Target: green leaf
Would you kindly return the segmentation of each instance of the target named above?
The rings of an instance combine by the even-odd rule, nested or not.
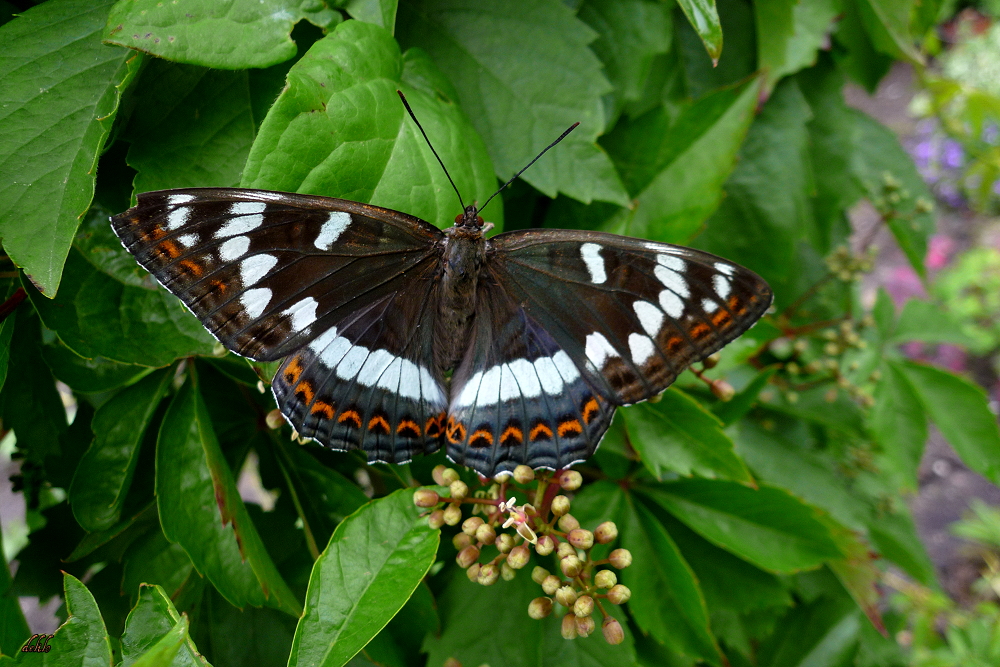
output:
[[[134,94],[136,104],[122,138],[130,143],[126,162],[138,172],[134,180],[135,192],[184,187],[230,187],[238,185],[255,133],[247,71],[229,72],[173,63],[154,58],[143,71]]]
[[[775,366],[761,371],[740,391],[729,401],[716,403],[712,407],[712,411],[722,422],[724,426],[729,426],[745,416],[757,403],[759,394],[768,384],[771,378],[777,370]]]
[[[56,388],[54,379],[43,362],[40,352],[40,328],[38,320],[30,310],[22,307],[17,315],[11,341],[8,380],[0,393],[0,415],[4,428],[13,430],[17,438],[18,449],[26,453],[29,460],[37,464],[43,464],[46,457],[59,454],[59,437],[67,428],[66,412]]]
[[[0,389],[2,389],[6,379],[8,370],[10,349],[13,332],[15,328],[16,311],[10,313],[0,324]]]
[[[122,667],[129,667],[142,664],[144,660],[149,660],[157,648],[161,651],[172,646],[175,653],[171,660],[164,663],[180,666],[207,666],[208,662],[197,651],[193,642],[188,635],[186,625],[182,631],[178,631],[181,622],[187,618],[178,613],[170,597],[160,586],[144,585],[140,589],[138,602],[129,614],[121,640],[122,652]]]
[[[21,609],[18,597],[11,589],[12,579],[3,547],[3,534],[0,532],[0,655],[14,655],[31,633],[24,615]]]
[[[755,269],[773,285],[788,279],[799,240],[813,236],[814,219],[810,197],[814,187],[807,125],[813,113],[795,80],[785,79],[776,89],[753,124],[740,150],[737,164],[725,186],[726,198],[707,224],[706,230],[697,240],[699,247]],[[786,300],[791,296],[777,291],[779,300]]]
[[[667,483],[655,488],[643,487],[643,494],[661,506],[707,540],[767,571],[786,573],[817,567],[825,561],[841,557],[841,553],[817,510],[803,503],[784,490],[766,486],[754,490],[735,482],[691,479]]]
[[[136,539],[148,530],[158,519],[156,514],[155,501],[150,501],[145,507],[104,530],[88,533],[83,537],[70,554],[63,559],[66,563],[79,560],[116,541],[116,547],[120,544],[122,549],[126,548]]]
[[[97,161],[115,118],[121,94],[139,69],[142,55],[101,44],[99,37],[110,8],[110,0],[56,0],[33,7],[0,28],[0,43],[5,44],[0,60],[0,78],[4,83],[0,97],[0,233],[5,251],[47,297],[54,296],[60,283],[64,263],[76,230],[93,197]]]
[[[754,5],[756,28],[758,63],[760,68],[765,70],[768,90],[783,77],[815,64],[818,50],[825,47],[831,28],[841,9],[839,0],[814,0],[810,2],[800,2],[796,0],[758,0]]]
[[[828,512],[837,521],[855,531],[864,531],[868,517],[869,506],[864,499],[853,493],[845,487],[843,478],[834,472],[835,462],[795,442],[793,437],[782,434],[780,430],[770,431],[750,420],[746,420],[740,423],[734,437],[739,455],[744,458],[755,474],[770,484],[793,494],[803,501]]]
[[[53,667],[70,665],[84,667],[109,667],[112,663],[112,654],[108,634],[98,606],[91,592],[77,579],[71,575],[63,573],[63,583],[68,617],[48,642],[48,651],[39,653],[17,651],[7,664]]]
[[[343,8],[352,18],[377,25],[393,33],[395,25],[398,6],[398,0],[348,0],[343,4]]]
[[[183,546],[169,542],[160,529],[156,528],[131,544],[122,559],[124,566],[122,581],[122,591],[133,597],[140,593],[142,584],[154,584],[163,588],[172,599],[176,596],[189,577],[194,567]]]
[[[963,332],[961,325],[955,322],[946,308],[934,303],[917,299],[910,299],[904,305],[895,328],[887,342],[897,344],[912,341],[919,341],[927,343],[944,343],[970,347],[977,343]]]
[[[849,598],[845,594],[835,598],[825,597],[793,607],[777,625],[777,631],[760,646],[757,656],[759,664],[771,667],[847,667],[855,665],[853,660],[863,619]]]
[[[339,14],[322,3],[305,0],[234,0],[224,3],[205,3],[198,0],[176,0],[167,4],[156,0],[122,0],[116,4],[108,19],[104,37],[106,42],[136,49],[173,61],[221,69],[263,68],[293,58],[296,54],[296,45],[290,35],[293,26],[303,18],[324,29],[339,20]]]
[[[137,660],[133,663],[134,667],[170,667],[174,665],[191,664],[183,660],[177,661],[179,651],[188,639],[188,623],[187,616],[183,616],[168,633]]]
[[[887,359],[882,365],[882,376],[876,387],[874,396],[875,400],[870,419],[873,434],[882,451],[882,466],[892,477],[899,488],[915,492],[917,488],[917,471],[928,435],[926,414],[920,398],[907,376],[901,363]]]
[[[888,72],[894,62],[893,58],[877,50],[863,22],[858,2],[849,0],[843,2],[843,13],[832,34],[836,44],[840,47],[833,50],[833,56],[839,68],[873,95],[881,81]]]
[[[919,536],[912,516],[905,503],[895,503],[895,512],[885,512],[871,518],[868,529],[869,536],[873,544],[884,557],[899,566],[923,585],[939,589],[935,567],[929,556]]]
[[[446,90],[429,88],[443,77],[423,54],[412,52],[404,58],[389,33],[369,23],[349,20],[318,42],[288,71],[288,84],[265,118],[250,154],[241,184],[247,186],[334,196],[404,211],[440,226],[451,225],[458,207],[450,184],[416,126],[409,119],[395,91],[401,88],[466,199],[484,201],[496,187],[492,168],[483,143]],[[501,210],[491,208],[492,214],[502,219]]]
[[[620,531],[622,547],[628,549],[633,557],[632,565],[620,573],[621,581],[633,591],[629,604],[629,610],[639,627],[672,650],[682,654],[700,658],[716,665],[722,664],[719,650],[709,629],[708,614],[703,596],[693,572],[671,537],[649,509],[632,497],[619,505],[616,521]]]
[[[189,377],[172,401],[163,421],[156,451],[156,495],[163,532],[167,539],[182,546],[198,570],[235,606],[267,604],[296,616],[302,608],[277,571],[260,538],[237,491],[232,473],[221,451],[195,378]]]
[[[98,357],[120,362],[163,367],[181,357],[212,354],[216,342],[195,317],[188,312],[177,298],[159,286],[121,247],[103,216],[96,214],[89,217],[82,230],[91,237],[81,247],[72,249],[67,260],[64,288],[55,299],[48,299],[26,285],[29,297],[47,327],[56,331],[63,343],[80,356],[92,359]],[[128,261],[127,268],[118,269],[117,261]]]
[[[718,13],[715,4],[715,0],[678,0],[678,3],[691,25],[702,41],[709,56],[713,63],[717,63],[722,54],[723,42],[723,35]]]
[[[684,108],[675,120],[662,106],[634,120],[622,120],[602,143],[612,157],[630,194],[637,202],[626,227],[629,234],[664,242],[683,243],[689,241],[723,198],[723,186],[733,169],[738,151],[752,119],[759,91],[758,82],[752,81],[739,86],[713,93]]]
[[[74,515],[82,527],[91,532],[109,528],[120,519],[123,504],[129,489],[138,459],[140,443],[151,418],[173,379],[173,373],[166,370],[148,376],[133,386],[123,389],[97,410],[92,425],[96,437],[82,458],[76,470],[69,496]]]
[[[439,531],[431,529],[413,503],[413,489],[401,489],[387,497],[371,502],[346,519],[338,526],[324,552],[314,564],[306,597],[306,610],[297,627],[288,664],[336,666],[344,665],[375,636],[402,607],[434,563],[440,537]]]
[[[456,87],[460,102],[487,146],[498,176],[505,182],[575,121],[581,125],[521,177],[550,198],[560,192],[585,203],[597,200],[627,205],[627,196],[608,156],[593,143],[606,127],[601,97],[612,89],[601,71],[601,63],[588,47],[598,36],[558,0],[516,0],[500,3],[483,3],[476,0],[424,0],[401,5],[396,36],[405,47],[418,46],[427,51]]]
[[[684,476],[696,474],[706,477],[721,477],[750,483],[753,479],[735,452],[733,443],[723,431],[721,422],[694,399],[675,388],[668,388],[657,403],[643,403],[622,411],[631,443],[639,453],[645,466],[660,480],[668,470]]]
[[[854,0],[857,4],[861,19],[876,49],[888,55],[920,64],[924,64],[924,58],[916,46],[916,41],[910,33],[909,28],[915,0]]]
[[[989,410],[986,393],[978,386],[960,377],[933,367],[907,362],[898,366],[909,380],[920,399],[926,412],[966,465],[996,484],[1000,483],[1000,432],[995,415]]]
[[[667,3],[645,0],[585,0],[578,10],[578,17],[598,33],[599,37],[591,44],[591,48],[604,65],[605,73],[615,89],[615,105],[618,110],[626,103],[639,101],[642,97],[647,83],[651,75],[656,56],[666,53],[670,48],[672,31],[672,14]]]
[[[41,352],[45,362],[55,377],[76,391],[83,393],[97,393],[110,391],[133,384],[153,371],[152,367],[120,363],[97,357],[90,359],[81,357],[64,345],[58,342],[42,347]]]
[[[556,666],[603,667],[634,667],[636,660],[632,634],[623,614],[617,606],[605,605],[605,609],[620,621],[625,634],[624,642],[616,646],[609,645],[598,630],[589,637],[566,641],[560,634],[561,613],[557,611],[539,622],[527,618],[527,609],[531,600],[542,595],[541,590],[523,570],[512,581],[502,581],[493,586],[486,587],[470,582],[463,571],[453,568],[437,601],[442,614],[442,630],[440,635],[427,635],[423,649],[430,654],[426,665],[443,665],[447,659],[453,658],[463,665],[478,665],[539,667]]]

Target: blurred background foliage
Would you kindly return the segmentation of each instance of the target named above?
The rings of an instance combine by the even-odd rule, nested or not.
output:
[[[118,0],[0,0],[0,297],[0,454],[12,481],[0,490],[4,567],[0,568],[0,663],[283,665],[654,665],[864,666],[1000,665],[997,511],[978,503],[953,531],[972,545],[973,577],[958,583],[928,556],[912,512],[937,465],[924,443],[946,439],[959,466],[987,486],[1000,482],[1000,236],[995,220],[1000,193],[1000,4],[921,0],[399,0]],[[581,126],[486,211],[499,230],[544,227],[598,229],[698,247],[742,263],[768,279],[776,294],[775,309],[708,367],[685,373],[661,400],[623,409],[595,457],[579,467],[584,485],[565,492],[582,527],[615,521],[616,541],[593,549],[628,548],[633,562],[618,575],[633,595],[609,613],[622,624],[621,643],[560,637],[560,615],[529,619],[527,603],[543,594],[526,570],[486,587],[470,581],[454,563],[463,532],[430,526],[411,501],[413,487],[433,484],[440,453],[405,466],[367,465],[362,457],[293,443],[258,384],[274,369],[225,354],[195,320],[121,249],[106,220],[129,207],[135,192],[174,187],[243,185],[371,201],[447,226],[457,213],[449,185],[398,104],[394,89],[403,88],[466,198],[482,200],[574,120]],[[901,138],[856,106],[900,72],[913,73],[912,130]],[[33,633],[54,633],[49,654],[19,651]],[[494,486],[465,471],[460,477],[478,499],[489,499]],[[556,556],[532,554],[532,563],[556,571]],[[506,489],[530,497],[539,483],[518,483]]]

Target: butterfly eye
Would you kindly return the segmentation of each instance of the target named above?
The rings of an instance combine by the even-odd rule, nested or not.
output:
[[[457,224],[461,223],[463,219],[463,215],[461,214],[460,214],[455,217],[454,222]]]
[[[484,220],[481,216],[477,216],[477,219],[476,217],[477,222],[480,227],[484,225]]]

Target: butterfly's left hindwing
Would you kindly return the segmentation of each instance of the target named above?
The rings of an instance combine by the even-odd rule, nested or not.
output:
[[[258,360],[286,359],[271,384],[281,410],[299,432],[338,450],[365,448],[371,460],[400,462],[438,447],[447,400],[439,371],[434,370],[432,341],[416,334],[429,330],[435,272],[440,261],[442,233],[424,221],[394,211],[343,200],[255,190],[223,189],[186,189],[139,194],[137,206],[111,220],[125,248],[170,291],[177,295],[219,341],[236,353]]]

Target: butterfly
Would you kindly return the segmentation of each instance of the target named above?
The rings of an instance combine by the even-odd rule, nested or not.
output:
[[[239,188],[187,188],[138,194],[136,206],[110,219],[124,247],[230,351],[257,361],[283,360],[270,383],[278,408],[298,433],[336,450],[364,450],[369,461],[402,463],[446,445],[449,458],[490,478],[521,465],[560,470],[588,458],[596,450],[617,408],[657,396],[688,366],[711,355],[753,325],[771,305],[772,293],[765,281],[746,268],[699,250],[594,231],[530,229],[485,236],[490,226],[470,204],[446,231],[400,211],[337,198]]]

